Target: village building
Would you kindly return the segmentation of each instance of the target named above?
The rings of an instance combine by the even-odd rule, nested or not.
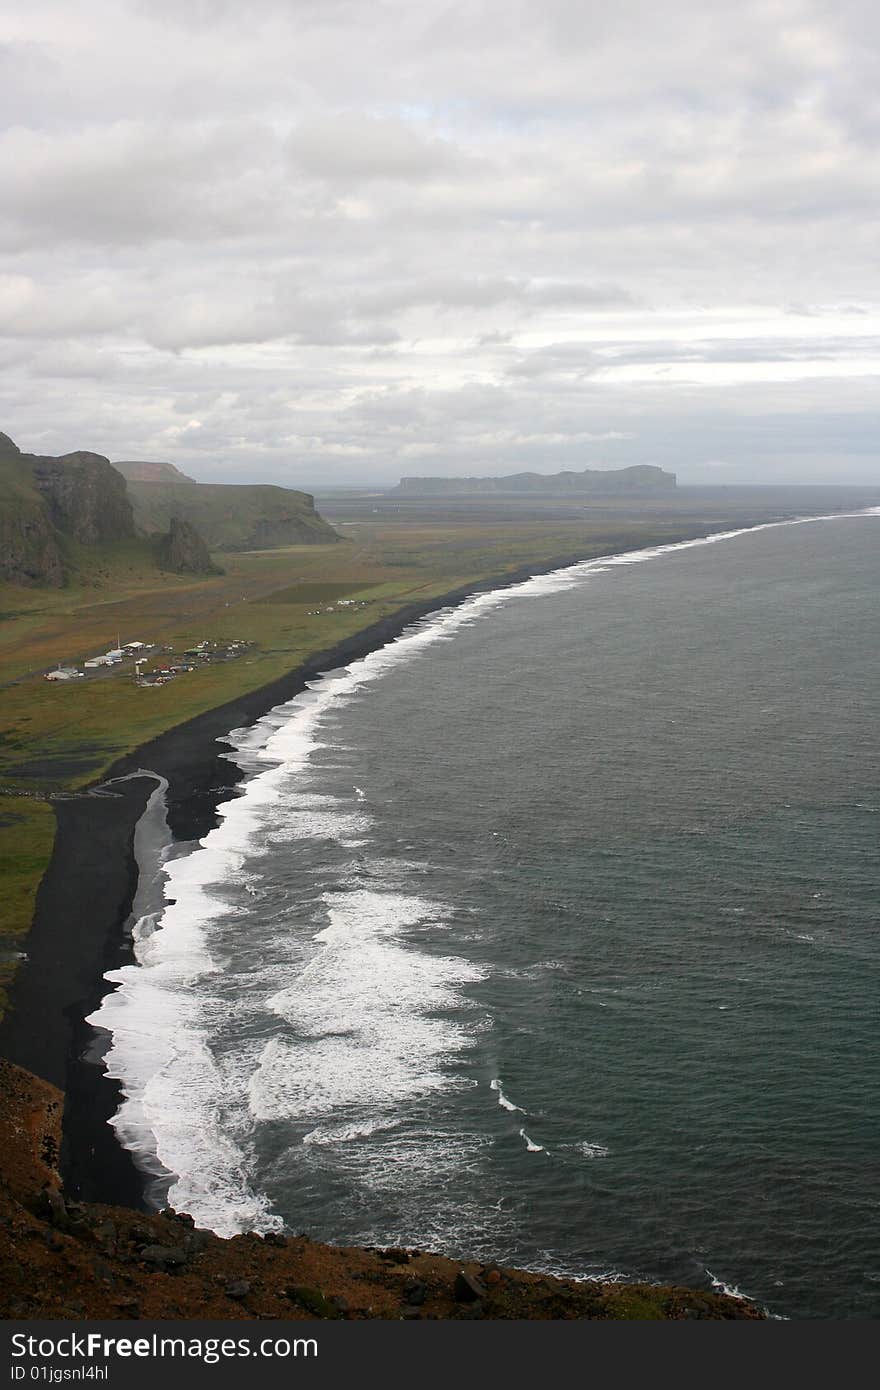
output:
[[[59,667],[45,674],[44,679],[51,681],[67,681],[82,677],[84,673],[77,669],[68,667],[66,668]]]

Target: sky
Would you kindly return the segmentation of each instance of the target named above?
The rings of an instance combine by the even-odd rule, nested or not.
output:
[[[29,0],[0,12],[0,428],[35,454],[87,448],[116,459],[169,460],[201,481],[262,481],[298,486],[381,485],[412,475],[478,475],[661,464],[685,483],[880,482],[877,384],[880,373],[880,10],[868,0],[363,0]]]

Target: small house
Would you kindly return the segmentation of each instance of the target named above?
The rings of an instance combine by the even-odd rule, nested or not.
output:
[[[80,677],[84,674],[75,668],[63,668],[59,667],[45,674],[44,679],[51,681],[66,681]]]

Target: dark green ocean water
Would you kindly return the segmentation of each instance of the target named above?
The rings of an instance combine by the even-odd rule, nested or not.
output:
[[[164,927],[143,943],[143,965],[119,973],[118,1064],[132,1084],[131,1143],[151,1128],[161,1160],[179,1177],[174,1202],[226,1232],[257,1219],[341,1242],[413,1245],[563,1272],[735,1287],[785,1318],[874,1317],[880,1313],[880,767],[880,515],[773,528],[543,580],[424,625],[410,640],[331,678],[239,739],[250,780],[204,848],[172,862]],[[126,1064],[126,1024],[150,1011],[159,1040],[153,1061]],[[162,1019],[176,1041],[162,1052]]]

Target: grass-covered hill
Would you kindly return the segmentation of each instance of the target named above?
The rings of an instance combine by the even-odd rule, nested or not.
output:
[[[188,522],[196,528],[210,550],[230,552],[306,544],[325,544],[338,539],[336,533],[315,510],[313,498],[309,494],[272,485],[248,485],[129,481],[128,488],[138,528],[149,535],[169,532],[172,515]]]

